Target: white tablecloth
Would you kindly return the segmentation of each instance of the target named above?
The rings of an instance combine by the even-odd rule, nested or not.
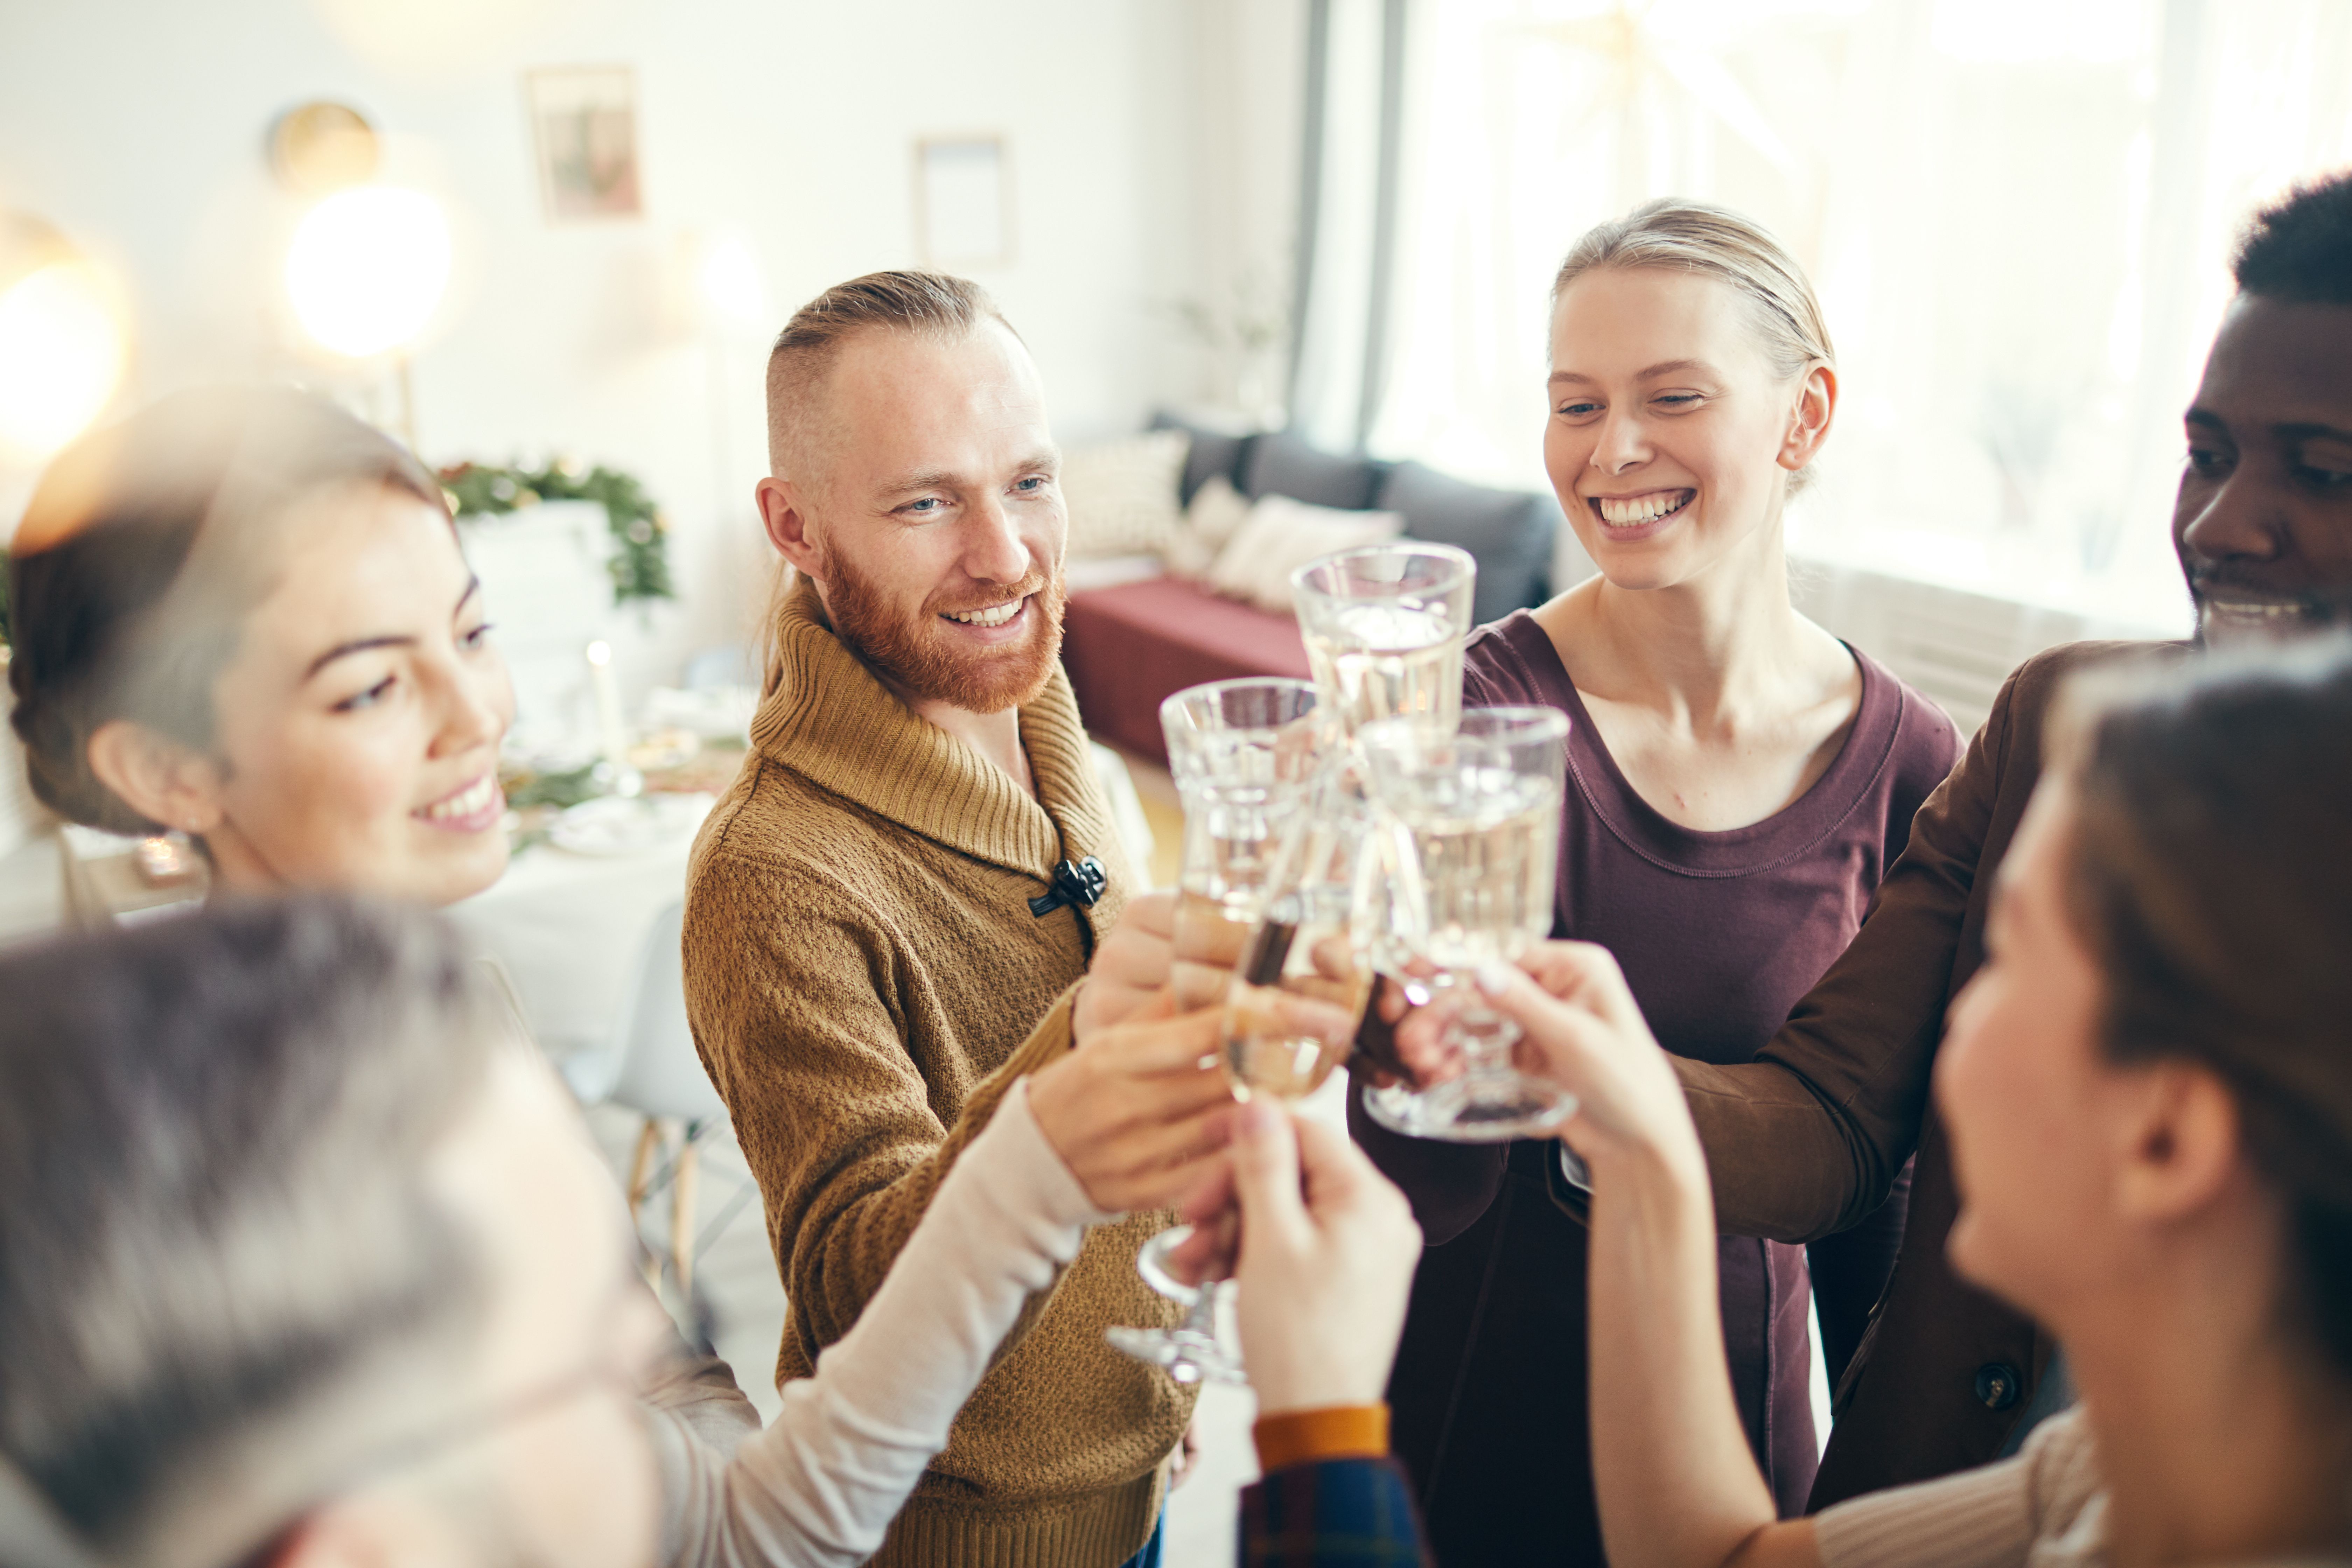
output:
[[[661,909],[684,896],[687,861],[699,817],[682,812],[667,824],[672,829],[642,852],[619,856],[585,856],[544,842],[522,851],[494,887],[449,909],[449,916],[488,953],[499,959],[516,986],[528,1021],[541,1047],[556,1058],[613,1047],[651,923]]]

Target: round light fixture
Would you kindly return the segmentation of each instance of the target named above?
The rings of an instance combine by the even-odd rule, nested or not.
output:
[[[0,213],[0,460],[28,465],[42,462],[91,423],[111,398],[122,374],[127,345],[115,300],[100,272],[49,226],[36,219]]]
[[[295,316],[309,337],[333,353],[354,359],[370,358],[407,345],[422,331],[443,296],[451,268],[451,242],[447,221],[437,204],[419,191],[373,184],[341,190],[320,199],[297,227],[286,260],[286,280]]]
[[[350,106],[327,100],[312,100],[284,112],[271,127],[268,139],[270,163],[278,179],[289,189],[316,195],[362,184],[374,178],[382,156],[376,132],[364,116]]]

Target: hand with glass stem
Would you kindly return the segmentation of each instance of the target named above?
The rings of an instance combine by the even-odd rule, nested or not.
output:
[[[1073,1049],[1031,1077],[1028,1100],[1040,1129],[1097,1208],[1119,1212],[1164,1206],[1192,1186],[1226,1141],[1232,1101],[1222,1073],[1213,1068],[1220,1017],[1213,1008],[1178,1016],[1171,986],[1173,894],[1155,893],[1135,898],[1102,942],[1073,1005]]]
[[[1102,1068],[1125,1080],[1121,1087],[1098,1086],[1097,1099],[1128,1099],[1138,1116],[1175,1094],[1177,1118],[1163,1128],[1140,1122],[1113,1132],[1101,1154],[1130,1150],[1139,1160],[1130,1177],[1190,1185],[1203,1162],[1223,1142],[1234,1093],[1214,1064],[1230,1014],[1225,1002],[1171,1018],[1185,969],[1230,980],[1244,928],[1233,927],[1230,949],[1178,958],[1173,951],[1174,896],[1156,893],[1133,901],[1100,951],[1077,1005],[1101,1039],[1118,1041],[1117,1055],[1101,1054]],[[1242,1381],[1238,1358],[1218,1341],[1215,1285],[1194,1273],[1164,1272],[1162,1261],[1188,1238],[1173,1230],[1147,1241],[1137,1265],[1148,1284],[1188,1308],[1185,1321],[1174,1330],[1114,1328],[1109,1338],[1118,1349],[1165,1369],[1177,1382]],[[1255,1009],[1268,1028],[1290,1036],[1346,1043],[1354,1017],[1332,1005],[1349,953],[1317,949],[1317,979],[1307,993],[1270,992],[1255,999]],[[1031,1095],[1050,1140],[1076,1169],[1077,1164],[1049,1119],[1058,1117],[1064,1082],[1081,1069],[1089,1048],[1084,1047],[1040,1075]],[[1196,1126],[1214,1139],[1196,1151],[1171,1150],[1176,1131]],[[1203,1098],[1175,1054],[1190,1046],[1193,1073],[1215,1079],[1217,1093]],[[1134,1035],[1139,1025],[1178,1031],[1144,1041]]]
[[[1520,1070],[1549,1079],[1579,1098],[1579,1109],[1557,1134],[1591,1169],[1590,1304],[1591,1421],[1609,1439],[1593,1447],[1593,1460],[1603,1535],[1611,1561],[1679,1568],[1789,1568],[1820,1562],[1811,1521],[1777,1521],[1775,1505],[1744,1436],[1722,1349],[1714,1203],[1706,1160],[1677,1077],[1649,1029],[1612,954],[1595,944],[1550,941],[1528,951],[1516,965],[1486,964],[1476,978],[1482,1001],[1523,1029],[1515,1055]],[[1431,1026],[1412,1018],[1402,1032],[1420,1036]]]
[[[1229,1155],[1181,1205],[1194,1235],[1171,1256],[1171,1270],[1199,1280],[1230,1276],[1237,1281],[1236,1320],[1260,1415],[1379,1404],[1384,1394],[1422,1246],[1407,1201],[1343,1132],[1262,1098],[1236,1109]]]

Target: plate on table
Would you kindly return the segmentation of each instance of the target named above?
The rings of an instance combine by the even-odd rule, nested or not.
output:
[[[605,796],[585,802],[563,811],[548,829],[550,843],[572,853],[589,856],[615,857],[643,853],[695,830],[715,800],[709,795],[649,794],[634,797]]]

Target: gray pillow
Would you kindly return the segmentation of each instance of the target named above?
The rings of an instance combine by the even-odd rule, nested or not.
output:
[[[1155,413],[1147,428],[1152,430],[1180,430],[1191,437],[1191,444],[1180,479],[1179,506],[1189,507],[1196,492],[1210,478],[1221,475],[1240,489],[1243,465],[1255,436],[1212,429],[1164,409]]]
[[[1255,438],[1244,459],[1245,479],[1239,488],[1252,500],[1272,493],[1325,508],[1345,510],[1373,510],[1373,496],[1388,466],[1361,458],[1336,456],[1323,451],[1287,432],[1270,432]]]
[[[1541,602],[1560,511],[1554,498],[1547,494],[1491,489],[1455,479],[1412,460],[1396,465],[1378,489],[1377,509],[1403,515],[1407,537],[1458,546],[1470,552],[1479,563],[1472,613],[1477,625],[1498,619],[1512,610]]]

